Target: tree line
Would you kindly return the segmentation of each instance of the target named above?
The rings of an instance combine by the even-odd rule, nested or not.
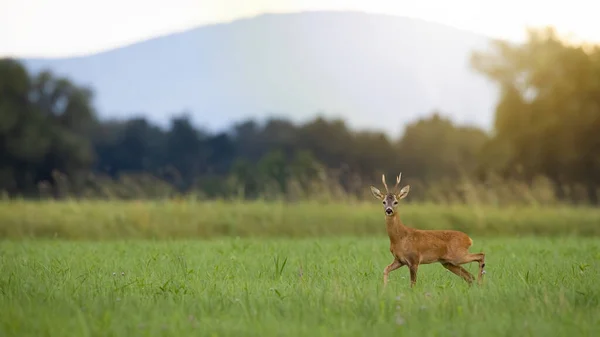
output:
[[[162,128],[141,117],[122,121],[100,120],[92,104],[93,91],[47,71],[29,73],[21,63],[12,59],[0,59],[0,190],[9,196],[106,196],[128,198],[196,193],[208,198],[234,196],[249,198],[276,196],[305,197],[335,191],[341,195],[364,196],[367,184],[377,183],[381,173],[394,174],[401,171],[405,180],[422,188],[414,190],[414,198],[429,199],[448,191],[460,195],[465,193],[463,181],[468,180],[486,186],[493,177],[501,182],[514,181],[529,187],[540,177],[547,179],[553,195],[559,199],[574,200],[573,190],[577,186],[583,189],[587,200],[597,205],[600,182],[600,49],[596,47],[574,46],[564,43],[550,30],[530,32],[527,44],[517,45],[495,40],[491,53],[474,52],[471,61],[474,69],[498,84],[501,92],[492,133],[473,127],[457,125],[437,112],[407,125],[402,136],[395,140],[380,132],[351,130],[343,120],[318,118],[303,124],[295,124],[283,119],[270,119],[263,123],[252,120],[240,121],[223,133],[211,133],[193,126],[188,115],[173,116],[167,128]]]

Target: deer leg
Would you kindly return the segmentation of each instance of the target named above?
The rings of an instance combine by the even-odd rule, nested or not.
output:
[[[478,284],[482,284],[483,280],[483,274],[485,274],[485,269],[484,271],[485,263],[485,254],[483,253],[476,253],[474,254],[467,254],[453,263],[453,264],[458,265],[464,264],[476,261],[479,263]]]
[[[409,265],[410,275],[411,288],[415,286],[417,281],[417,279],[418,263],[414,263],[416,264],[411,264]]]
[[[390,272],[395,270],[403,266],[403,264],[397,260],[395,259],[394,261],[385,268],[383,273],[384,275],[384,286],[386,286],[388,282],[388,277]]]
[[[471,285],[474,279],[474,276],[467,271],[467,270],[460,266],[453,265],[450,263],[442,263],[443,267],[444,267],[455,274],[462,278],[470,285]]]
[[[484,266],[485,268],[485,254],[481,253],[481,259],[477,262],[479,262],[479,270],[478,279],[478,283],[481,284],[483,283],[483,276],[485,273]]]

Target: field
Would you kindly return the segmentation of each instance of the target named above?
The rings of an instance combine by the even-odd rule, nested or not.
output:
[[[377,236],[384,235],[382,206],[374,200],[366,202],[325,203],[307,202],[288,204],[283,203],[224,201],[198,202],[192,200],[145,202],[93,201],[77,202],[38,202],[16,201],[0,203],[0,237],[12,239],[35,238],[53,238],[73,240],[154,239],[175,239],[229,237],[282,237],[297,238],[302,237]],[[600,208],[558,206],[522,207],[505,207],[501,208],[479,205],[457,205],[407,204],[400,207],[401,218],[407,225],[423,229],[451,229],[462,230],[476,236],[520,236],[524,235],[549,236],[600,236]]]
[[[600,238],[595,236],[599,224],[598,210],[567,208],[539,209],[478,209],[459,206],[406,205],[402,214],[406,223],[423,223],[423,227],[458,228],[475,233],[473,250],[487,253],[485,285],[472,287],[437,264],[421,266],[417,287],[410,289],[407,268],[392,272],[387,290],[382,288],[382,270],[391,260],[380,207],[369,205],[296,205],[236,204],[233,213],[227,203],[61,203],[4,202],[0,207],[0,230],[4,239],[0,244],[0,336],[308,336],[508,336],[600,336]],[[466,268],[475,274],[477,266],[475,262]]]

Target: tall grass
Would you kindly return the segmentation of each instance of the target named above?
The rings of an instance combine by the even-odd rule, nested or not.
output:
[[[157,201],[24,201],[14,200],[0,203],[0,237],[13,239],[32,238],[54,238],[95,240],[125,238],[149,238],[160,239],[183,238],[210,238],[223,236],[258,237],[285,237],[362,236],[385,235],[383,209],[378,201],[321,202],[311,201],[290,203],[257,201],[253,202],[232,200],[200,201],[192,199]],[[498,207],[479,205],[439,205],[428,203],[409,203],[399,206],[401,217],[407,225],[422,229],[454,229],[481,236],[530,235],[554,236],[559,235],[578,235],[583,236],[600,235],[600,209],[587,207],[547,206],[520,206]]]
[[[33,193],[40,199],[68,199],[72,198],[94,200],[154,200],[190,197],[205,200],[211,200],[216,198],[233,199],[302,201],[310,200],[322,202],[342,202],[360,200],[372,200],[368,185],[380,185],[380,177],[373,177],[373,180],[366,180],[358,175],[344,177],[337,173],[324,172],[315,179],[300,179],[290,178],[285,181],[285,193],[281,188],[281,184],[271,180],[261,181],[257,194],[252,194],[245,190],[244,185],[232,176],[212,176],[204,177],[195,184],[184,190],[177,189],[177,185],[148,174],[124,174],[115,179],[101,175],[87,175],[83,177],[68,177],[55,172],[54,176],[55,184],[40,183],[37,192]],[[570,185],[560,186],[564,197],[560,199],[556,196],[557,186],[543,176],[537,177],[528,183],[513,179],[506,180],[490,174],[486,182],[466,177],[459,179],[439,178],[434,181],[424,181],[408,176],[403,177],[402,184],[411,184],[410,201],[443,204],[491,205],[500,207],[513,205],[552,206],[560,204],[589,204],[588,192],[583,185]]]

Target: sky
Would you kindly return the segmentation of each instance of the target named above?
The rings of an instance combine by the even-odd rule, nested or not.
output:
[[[0,0],[0,56],[25,57],[61,57],[91,54],[157,36],[184,30],[201,25],[224,22],[265,13],[275,13],[320,10],[354,10],[419,18],[444,24],[494,37],[522,42],[527,27],[554,26],[560,34],[581,41],[600,43],[600,23],[593,0],[550,1],[546,0],[417,0],[200,0]]]

